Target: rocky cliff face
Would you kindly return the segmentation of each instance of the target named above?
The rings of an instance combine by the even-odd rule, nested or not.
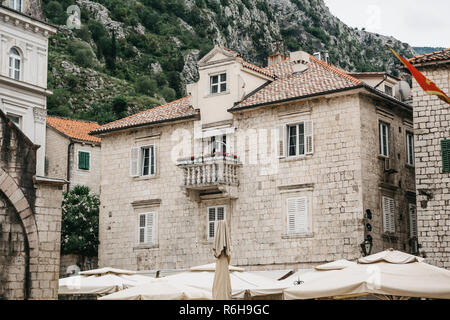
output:
[[[351,28],[332,15],[322,0],[109,0],[42,0],[44,12],[51,22],[60,25],[60,31],[50,43],[50,69],[55,76],[50,78],[50,87],[57,93],[49,107],[50,114],[58,114],[57,108],[64,104],[63,116],[79,116],[82,110],[84,118],[90,118],[93,105],[100,102],[96,114],[106,108],[111,120],[115,115],[111,113],[111,102],[121,91],[127,101],[134,101],[127,109],[127,113],[148,107],[149,97],[152,104],[172,100],[185,94],[185,84],[198,80],[197,61],[217,43],[239,52],[249,61],[265,67],[269,55],[274,53],[278,45],[284,54],[301,49],[310,53],[328,51],[332,63],[350,71],[387,71],[397,76],[398,63],[384,45],[389,44],[406,57],[415,55],[414,50],[407,44],[393,38]],[[76,3],[81,9],[82,30],[70,30],[64,26],[66,6]],[[67,86],[67,75],[64,66],[68,63],[78,65],[80,72],[70,78],[72,86]],[[82,90],[83,85],[93,81],[81,75],[95,74],[99,79],[100,89],[90,85],[91,90]],[[104,84],[111,84],[106,91]]]

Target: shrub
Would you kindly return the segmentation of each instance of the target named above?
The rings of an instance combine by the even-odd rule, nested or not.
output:
[[[144,76],[137,79],[134,85],[136,92],[142,94],[153,96],[157,88],[157,81],[146,76]]]
[[[161,94],[167,102],[170,102],[175,100],[176,98],[176,92],[175,90],[171,88],[166,86],[161,89]]]

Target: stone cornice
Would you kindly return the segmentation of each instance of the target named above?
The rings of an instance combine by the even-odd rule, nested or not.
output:
[[[49,96],[53,94],[52,91],[42,87],[27,83],[28,82],[20,81],[16,80],[2,75],[0,75],[0,83],[6,84],[12,87],[14,87],[25,90],[34,92],[45,96]]]
[[[46,23],[36,19],[32,17],[16,11],[4,6],[0,6],[0,20],[6,23],[8,23],[14,26],[23,28],[25,30],[31,31],[35,33],[39,33],[43,35],[43,36],[47,38],[52,35],[56,33],[57,31],[56,27],[50,25]]]

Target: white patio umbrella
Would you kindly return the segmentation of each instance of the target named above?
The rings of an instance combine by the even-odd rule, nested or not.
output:
[[[164,278],[154,278],[152,282],[124,290],[99,298],[99,300],[211,300],[212,296],[210,291],[205,290],[188,286],[171,281]]]
[[[145,276],[138,275],[133,271],[109,268],[102,268],[81,272],[79,275],[60,279],[59,284],[58,294],[63,295],[85,294],[94,295],[103,295],[108,294],[141,284],[151,281],[153,278]]]
[[[371,294],[384,298],[395,297],[413,297],[443,299],[450,299],[450,271],[427,264],[421,258],[391,249],[371,256],[359,259],[357,263],[340,270],[325,271],[323,275],[307,280],[302,284],[288,288],[284,290],[284,298],[288,300],[324,298],[330,297],[337,298],[357,296]]]
[[[102,300],[117,299],[147,299],[151,300],[164,299],[212,299],[212,290],[215,272],[215,263],[194,267],[189,270],[189,271],[153,280],[163,280],[160,287],[159,282],[154,282],[132,288],[118,292],[116,294],[103,297]],[[241,268],[229,266],[232,291],[232,298],[237,299],[242,299],[246,297],[246,294],[252,297],[258,297],[272,295],[282,295],[282,290],[288,286],[267,278],[248,272]],[[173,289],[167,296],[162,296],[162,288],[166,284],[170,284]],[[201,290],[199,292],[194,290]],[[205,292],[207,293],[205,298]]]
[[[245,299],[246,293],[251,297],[258,297],[271,295],[282,294],[282,290],[289,286],[282,283],[266,278],[250,272],[246,272],[245,269],[236,267],[229,265],[231,288],[231,296],[235,299]],[[215,272],[215,263],[191,268],[189,271],[166,277],[166,279],[176,280],[176,282],[203,289],[210,291],[212,291]]]

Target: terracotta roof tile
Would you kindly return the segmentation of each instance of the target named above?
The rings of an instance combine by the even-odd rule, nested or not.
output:
[[[67,136],[70,138],[90,142],[94,142],[98,143],[102,141],[100,138],[92,136],[88,133],[100,127],[98,123],[94,122],[85,121],[68,119],[57,117],[47,116],[47,125],[48,125]]]
[[[322,61],[310,56],[310,62],[307,70],[299,74],[293,73],[292,62],[288,59],[282,62],[277,63],[266,68],[280,78],[270,83],[269,83],[253,94],[247,97],[230,110],[258,105],[271,103],[279,101],[331,91],[357,87],[363,82],[351,76],[345,71],[335,66],[329,65]]]
[[[418,56],[408,59],[409,62],[413,64],[427,63],[440,62],[438,61],[450,60],[450,48],[448,48],[443,50],[431,53]]]
[[[91,134],[100,134],[106,132],[118,130],[157,123],[175,120],[190,117],[195,117],[198,113],[191,105],[189,96],[185,97],[167,104],[155,107],[116,121],[104,125],[91,132]]]
[[[245,61],[243,61],[242,64],[244,67],[272,78],[275,78],[274,74],[268,70],[263,68],[261,68],[257,66],[252,64]]]

